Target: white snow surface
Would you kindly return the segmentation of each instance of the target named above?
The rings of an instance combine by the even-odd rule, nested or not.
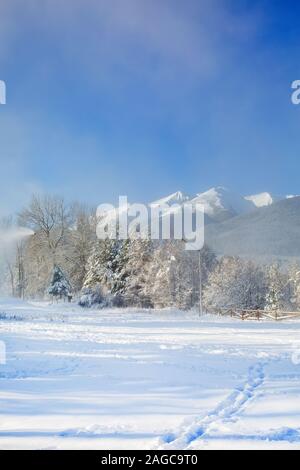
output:
[[[300,449],[300,368],[297,350],[300,346],[300,322],[245,322],[211,315],[199,318],[196,312],[129,310],[86,310],[71,304],[26,303],[2,299],[0,303],[0,340],[6,342],[7,362],[0,365],[0,449],[272,449]]]

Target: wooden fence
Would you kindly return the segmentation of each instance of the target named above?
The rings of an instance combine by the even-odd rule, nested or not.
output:
[[[299,319],[300,321],[300,312],[275,311],[256,310],[238,309],[219,309],[217,313],[223,316],[231,316],[232,318],[236,318],[244,320],[256,320],[258,321],[263,320],[284,321],[282,320]]]

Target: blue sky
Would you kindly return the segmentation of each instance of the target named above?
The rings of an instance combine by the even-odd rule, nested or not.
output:
[[[24,204],[32,192],[51,192],[64,195],[68,199],[77,199],[94,203],[115,201],[119,194],[127,194],[131,201],[149,201],[178,190],[193,194],[221,184],[244,195],[267,190],[278,194],[299,193],[300,147],[300,108],[291,104],[291,82],[300,78],[300,8],[294,1],[196,0],[0,0],[0,78],[7,83],[7,104],[0,107],[0,213],[18,209]]]

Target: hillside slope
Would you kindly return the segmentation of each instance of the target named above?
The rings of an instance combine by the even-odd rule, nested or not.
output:
[[[249,213],[234,217],[221,223],[214,225],[206,226],[206,242],[219,254],[255,256],[300,257],[300,197],[295,197],[277,202],[269,206],[259,208]]]

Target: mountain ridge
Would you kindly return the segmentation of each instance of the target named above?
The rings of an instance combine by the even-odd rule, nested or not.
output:
[[[279,201],[295,197],[297,197],[292,195],[286,196],[276,196],[268,192],[264,192],[247,196],[243,196],[228,189],[228,188],[221,186],[217,186],[211,188],[206,191],[197,194],[193,196],[189,196],[181,191],[178,191],[149,204],[153,207],[160,205],[169,205],[170,207],[175,204],[181,205],[188,202],[195,204],[202,204],[206,216],[210,221],[221,222],[236,216],[256,210],[257,208],[269,206]]]

